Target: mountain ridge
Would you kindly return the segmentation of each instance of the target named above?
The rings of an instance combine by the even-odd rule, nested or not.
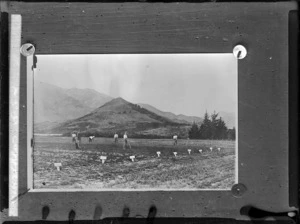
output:
[[[82,116],[88,113],[93,110],[96,106],[100,106],[104,103],[112,99],[112,97],[103,94],[91,89],[83,89],[75,88],[67,89],[37,80],[35,80],[34,87],[34,120],[35,124],[47,122],[62,122]]]
[[[67,89],[65,90],[68,95],[73,97],[78,100],[87,107],[94,108],[98,107],[109,101],[113,99],[113,98],[105,94],[99,92],[95,90],[87,88],[79,89],[81,88],[70,88],[72,89]]]
[[[167,118],[158,115],[136,104],[127,101],[120,97],[119,97],[112,100],[97,108],[90,113],[83,116],[82,117],[65,122],[59,126],[52,129],[52,132],[58,133],[69,133],[75,130],[79,130],[83,132],[91,131],[104,134],[112,134],[115,132],[121,132],[128,131],[134,135],[141,134],[146,131],[154,129],[163,129],[165,134],[171,134],[176,129],[180,131],[181,127],[190,125],[186,123],[178,123]]]
[[[191,124],[194,122],[198,124],[200,124],[203,120],[202,118],[194,116],[189,116],[181,114],[177,115],[171,112],[167,112],[160,110],[155,107],[148,104],[145,104],[139,103],[139,105],[147,109],[148,110],[153,112],[161,116],[163,116],[176,121],[180,123],[187,123],[187,122]]]
[[[130,102],[120,97],[114,98],[92,89],[87,88],[83,89],[75,88],[66,89],[50,84],[36,81],[35,86],[34,122],[36,133],[69,133],[75,130],[81,130],[87,132],[96,132],[104,134],[116,131],[122,131],[127,130],[136,135],[167,136],[177,133],[186,137],[188,130],[193,122],[199,125],[203,122],[203,118],[194,116],[188,116],[181,114],[177,115],[171,112],[162,111],[151,105],[142,103],[136,104]],[[221,112],[219,113],[227,125],[228,119],[230,122],[228,129],[234,124],[235,120],[232,113]]]

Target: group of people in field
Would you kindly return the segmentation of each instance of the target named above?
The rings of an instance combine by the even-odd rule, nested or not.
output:
[[[81,136],[79,131],[75,132],[74,132],[71,134],[72,138],[72,142],[75,143],[75,147],[76,149],[80,149],[80,145],[79,145],[81,140]],[[131,146],[128,137],[127,131],[126,130],[123,136],[123,149],[126,149],[128,146],[131,150]],[[178,137],[178,136],[176,133],[173,137],[173,145],[177,145]],[[114,141],[114,143],[118,143],[119,136],[115,131],[114,137],[113,135]],[[93,142],[95,136],[89,136],[88,139],[89,143]]]
[[[127,149],[126,148],[128,145],[131,149],[131,146],[128,139],[127,131],[126,130],[123,136],[124,141],[123,145],[123,149]],[[119,137],[117,133],[115,133],[114,136],[114,142],[117,143],[118,143],[118,139]]]

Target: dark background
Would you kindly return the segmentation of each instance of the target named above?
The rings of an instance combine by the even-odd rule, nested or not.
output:
[[[232,52],[234,45],[243,44],[248,50],[247,58],[239,61],[239,130],[239,181],[247,187],[246,193],[240,198],[233,197],[231,192],[132,192],[34,193],[21,194],[27,191],[26,180],[26,151],[26,109],[20,107],[20,187],[19,214],[21,220],[34,220],[41,219],[41,211],[43,206],[47,205],[52,209],[48,219],[66,220],[71,209],[75,210],[77,219],[91,219],[96,204],[101,204],[105,216],[122,216],[123,207],[130,207],[130,217],[140,214],[147,217],[151,204],[157,208],[157,216],[190,217],[209,217],[240,218],[240,208],[246,205],[250,205],[274,212],[287,211],[298,204],[298,174],[297,170],[298,146],[297,137],[298,125],[298,71],[297,60],[298,52],[298,31],[296,3],[287,2],[259,3],[201,3],[197,2],[167,3],[131,2],[97,3],[71,2],[63,1],[54,3],[40,2],[1,1],[1,8],[1,143],[1,210],[7,207],[8,166],[8,27],[10,14],[22,14],[22,43],[30,42],[35,45],[37,54],[90,53],[211,53]],[[26,93],[26,74],[21,72],[21,91]],[[21,102],[27,101],[24,93],[21,97]],[[23,72],[25,61],[22,57]]]

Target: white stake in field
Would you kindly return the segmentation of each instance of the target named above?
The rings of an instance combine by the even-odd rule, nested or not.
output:
[[[100,156],[100,158],[102,162],[102,164],[104,164],[106,159],[107,159],[107,156]]]
[[[61,170],[62,164],[63,163],[54,163],[54,165],[57,169],[59,172]]]
[[[159,151],[157,151],[158,158],[159,157],[160,157],[161,152]]]
[[[134,162],[135,156],[130,156],[130,158],[132,161],[133,162]]]
[[[186,150],[188,151],[189,155],[191,154],[191,149]]]

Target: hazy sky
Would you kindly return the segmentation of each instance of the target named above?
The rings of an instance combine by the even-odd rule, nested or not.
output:
[[[232,54],[105,54],[99,55],[38,55],[37,70],[35,78],[41,81],[61,87],[66,88],[89,88],[114,97],[121,97],[133,103],[144,103],[149,104],[161,110],[181,114],[199,116],[203,116],[205,111],[211,112],[216,111],[235,112],[237,104],[237,61]]]

